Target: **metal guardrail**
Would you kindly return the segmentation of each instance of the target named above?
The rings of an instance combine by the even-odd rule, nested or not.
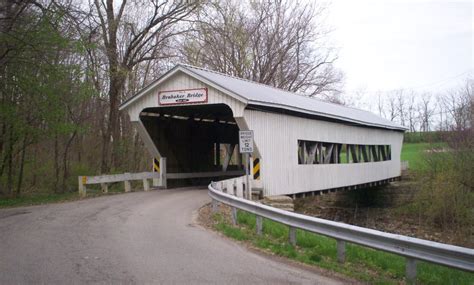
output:
[[[214,182],[209,185],[208,190],[209,195],[213,200],[213,208],[215,211],[215,200],[232,207],[233,222],[236,223],[236,209],[238,209],[255,214],[257,217],[257,233],[262,234],[262,217],[284,224],[290,227],[290,242],[296,245],[296,228],[323,235],[337,239],[338,261],[342,263],[345,259],[345,242],[349,242],[367,247],[392,253],[406,257],[407,259],[406,273],[407,281],[412,282],[416,279],[416,261],[420,260],[442,265],[467,271],[474,272],[474,249],[466,248],[419,239],[401,235],[393,234],[313,217],[282,210],[244,199],[219,191],[217,183]]]

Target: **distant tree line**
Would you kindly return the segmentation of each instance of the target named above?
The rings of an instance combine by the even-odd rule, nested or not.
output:
[[[292,91],[302,92],[315,97],[332,98],[340,92],[342,76],[332,65],[337,56],[333,49],[323,48],[327,31],[321,22],[326,9],[322,4],[287,0],[271,1],[225,1],[99,0],[0,0],[0,196],[19,196],[22,192],[43,191],[75,191],[78,175],[144,170],[150,167],[150,158],[125,114],[118,112],[118,105],[178,62],[190,63]]]
[[[452,232],[461,240],[466,241],[470,239],[474,232],[474,141],[474,130],[473,126],[474,110],[474,80],[468,78],[461,86],[433,95],[429,93],[417,94],[413,91],[399,90],[378,94],[377,112],[386,118],[407,127],[409,131],[405,136],[405,142],[419,142],[430,143],[430,147],[421,155],[423,159],[423,165],[419,170],[410,172],[415,179],[414,197],[409,208],[413,208],[420,222]]]
[[[370,99],[375,100],[368,103],[356,99],[346,98],[346,104],[357,106],[371,111],[391,121],[396,122],[403,126],[407,127],[409,132],[426,132],[439,131],[443,132],[468,129],[472,127],[473,118],[474,112],[473,108],[474,98],[474,79],[468,77],[463,84],[455,88],[436,93],[425,92],[421,93],[406,89],[400,89],[389,91],[379,91],[372,95]],[[365,92],[363,89],[356,92],[355,97],[360,98]]]
[[[404,139],[404,143],[429,143],[428,148],[420,154],[422,161],[420,169],[410,170],[410,175],[413,179],[412,196],[405,209],[410,216],[416,216],[419,222],[454,233],[456,238],[463,242],[467,242],[471,239],[474,232],[474,130],[473,126],[474,110],[474,79],[467,78],[461,86],[436,93],[420,93],[410,90],[402,89],[385,92],[378,92],[371,97],[372,102],[367,104],[362,100],[352,99],[346,96],[346,104],[353,105],[369,110],[389,120],[404,126],[408,129]],[[354,98],[362,98],[365,94],[364,90],[359,90]]]

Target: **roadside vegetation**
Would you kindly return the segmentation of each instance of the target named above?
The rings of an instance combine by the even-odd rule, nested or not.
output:
[[[73,192],[65,193],[60,193],[56,194],[47,192],[49,193],[37,193],[28,195],[24,195],[20,197],[16,197],[6,198],[0,199],[0,208],[27,206],[54,203],[71,201],[79,199],[77,193],[71,193]]]
[[[448,231],[454,232],[467,238],[472,240],[474,237],[474,130],[469,128],[453,131],[445,137],[446,146],[442,148],[433,148],[430,152],[423,155],[423,163],[427,166],[422,169],[414,172],[417,182],[417,192],[415,193],[414,200],[411,206],[424,221],[435,227]]]
[[[52,193],[49,191],[37,191],[27,192],[18,197],[5,197],[0,200],[0,208],[4,208],[39,205],[55,203],[68,202],[82,199],[77,191],[71,192],[71,191],[59,193]],[[109,183],[108,193],[103,193],[99,185],[88,185],[87,190],[87,198],[91,198],[109,195],[112,195],[124,193],[123,183]],[[132,189],[141,189],[142,185],[136,181],[131,181]]]
[[[212,216],[212,227],[226,236],[269,253],[288,258],[305,264],[317,266],[361,281],[376,284],[399,284],[404,282],[405,274],[405,259],[399,256],[347,243],[346,256],[346,262],[342,264],[337,263],[336,250],[336,243],[334,239],[303,231],[297,229],[297,246],[292,246],[288,241],[288,227],[266,219],[263,222],[263,235],[259,236],[256,232],[255,215],[239,211],[237,217],[238,223],[237,227],[231,224],[228,210],[221,206],[221,212]],[[417,281],[421,284],[474,284],[474,274],[427,263],[421,261],[418,265]]]

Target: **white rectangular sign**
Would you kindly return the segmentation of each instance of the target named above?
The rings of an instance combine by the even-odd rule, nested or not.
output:
[[[254,152],[253,147],[253,131],[251,130],[247,131],[239,131],[239,141],[240,153],[252,153]]]
[[[208,92],[207,88],[200,88],[196,89],[188,89],[178,90],[164,91],[160,91],[158,95],[159,105],[174,105],[185,104],[202,103],[206,103],[208,100]]]

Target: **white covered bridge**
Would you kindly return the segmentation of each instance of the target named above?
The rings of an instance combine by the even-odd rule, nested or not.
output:
[[[180,179],[178,183],[193,183],[242,176],[245,164],[238,150],[238,130],[253,130],[255,148],[251,158],[252,186],[263,190],[263,196],[299,194],[324,190],[373,185],[388,182],[400,176],[400,155],[405,128],[368,112],[321,101],[254,82],[187,65],[178,65],[122,104],[120,109],[128,112],[130,119],[136,127],[152,156],[161,160],[160,171],[169,179]]]

